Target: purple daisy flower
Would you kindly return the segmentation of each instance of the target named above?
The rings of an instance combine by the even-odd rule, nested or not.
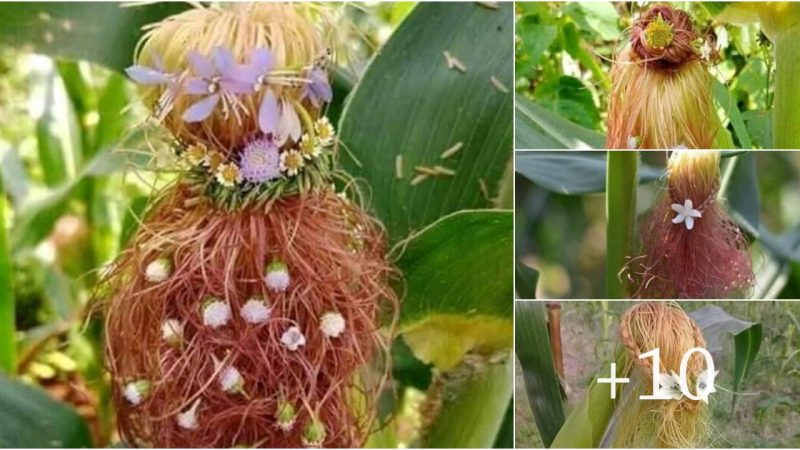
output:
[[[175,74],[166,72],[160,57],[156,55],[152,56],[154,67],[149,67],[141,65],[134,65],[125,69],[126,74],[137,83],[146,86],[152,86],[165,85],[166,89],[158,100],[156,113],[159,119],[161,119],[168,114],[172,107],[179,90],[178,78]]]
[[[221,99],[225,101],[231,101],[233,95],[252,92],[252,87],[235,79],[232,75],[237,68],[232,52],[217,46],[213,51],[211,60],[194,51],[189,52],[187,56],[193,71],[197,76],[187,81],[185,89],[188,94],[195,95],[204,95],[205,97],[187,108],[182,117],[185,122],[199,122],[207,118],[213,111]]]
[[[257,184],[265,183],[280,176],[280,158],[277,146],[273,140],[269,139],[258,139],[249,143],[244,149],[241,155],[240,162],[240,174],[248,181]]]
[[[308,82],[304,85],[301,98],[308,98],[315,107],[320,107],[322,103],[329,103],[332,98],[332,90],[328,80],[327,72],[321,67],[315,64],[306,75]]]

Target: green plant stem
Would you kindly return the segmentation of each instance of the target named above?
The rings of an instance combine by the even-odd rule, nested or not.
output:
[[[780,149],[795,149],[800,148],[800,103],[800,90],[798,86],[797,75],[800,71],[800,25],[780,29],[774,43],[776,58],[775,87],[775,106],[773,119],[774,147]]]
[[[606,187],[607,241],[606,270],[606,291],[608,299],[620,299],[626,297],[626,286],[620,279],[619,274],[626,263],[626,257],[630,255],[634,233],[636,210],[636,193],[638,181],[638,172],[639,156],[637,151],[608,151]]]
[[[16,354],[15,331],[15,303],[12,285],[12,272],[9,239],[7,234],[5,213],[6,205],[6,198],[3,183],[2,174],[0,174],[0,369],[10,374],[15,373]]]

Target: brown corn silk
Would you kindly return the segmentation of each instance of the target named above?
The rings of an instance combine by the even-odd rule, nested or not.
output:
[[[720,155],[718,151],[683,150],[673,152],[668,161],[668,177],[666,189],[643,220],[640,231],[642,254],[630,260],[625,268],[633,298],[685,299],[719,298],[737,298],[746,296],[755,282],[747,238],[728,215],[719,194],[720,175],[719,170]],[[701,211],[702,217],[694,220],[694,229],[688,230],[684,224],[671,222],[677,213],[670,206],[674,204],[683,205],[687,199],[691,199],[695,209]]]
[[[663,4],[658,4],[649,8],[633,25],[629,42],[616,57],[611,70],[612,86],[607,121],[608,133],[605,147],[611,149],[627,149],[629,138],[637,139],[637,148],[647,149],[674,148],[683,145],[687,147],[700,149],[715,148],[721,130],[712,99],[712,77],[694,47],[698,36],[687,13]],[[654,36],[659,28],[668,35]],[[671,31],[671,37],[663,28],[668,26]],[[651,44],[667,44],[655,48]]]
[[[675,302],[644,302],[636,305],[627,310],[620,319],[619,334],[621,342],[627,354],[625,373],[629,373],[632,380],[631,384],[626,385],[622,398],[616,408],[617,419],[612,442],[614,447],[627,448],[691,448],[704,446],[707,433],[707,406],[703,403],[684,396],[679,400],[640,400],[638,396],[652,394],[653,357],[639,359],[640,355],[656,348],[660,348],[660,372],[668,374],[672,372],[679,373],[680,363],[685,353],[695,347],[704,348],[706,344],[701,331],[696,324]],[[706,368],[703,356],[695,351],[689,358],[686,375],[691,390],[694,385],[694,381]]]
[[[396,273],[386,258],[386,238],[382,226],[354,202],[337,195],[327,183],[290,195],[253,203],[232,211],[219,209],[194,178],[182,176],[157,196],[130,244],[114,262],[99,291],[107,310],[106,353],[120,434],[127,445],[165,447],[297,447],[311,444],[303,439],[304,430],[314,422],[324,426],[325,437],[319,444],[326,447],[362,447],[373,427],[376,398],[389,377],[388,347],[398,312],[398,298],[389,283]],[[309,66],[323,47],[305,5],[259,4],[230,4],[221,9],[194,9],[153,26],[140,47],[140,63],[148,64],[153,53],[161,56],[168,71],[186,70],[185,52],[194,48],[206,53],[219,44],[230,50],[241,61],[257,46],[269,48],[277,55],[278,68]],[[217,111],[201,124],[185,124],[179,119],[188,101],[178,100],[162,123],[185,145],[201,143],[212,149],[235,154],[257,129],[256,118],[259,96],[243,99],[248,114],[242,123]],[[231,320],[219,329],[203,325],[203,305],[209,295],[229,304]],[[269,291],[264,281],[265,267],[276,258],[287,265],[291,281],[286,292]],[[254,295],[268,301],[272,316],[263,324],[245,322],[239,309]],[[144,275],[148,264],[159,258],[167,258],[174,268],[164,282],[149,282]],[[336,311],[344,318],[346,329],[337,338],[326,335],[320,328],[321,316]],[[229,366],[241,373],[243,392],[225,392],[220,385],[220,373]],[[131,404],[123,394],[127,383],[145,379],[152,386],[139,404]],[[281,335],[291,326],[299,327],[307,342],[293,352],[281,343]],[[169,319],[184,324],[181,343],[164,341],[161,325]],[[298,414],[290,430],[280,429],[277,417],[283,404],[290,404]],[[187,429],[179,427],[177,417],[197,403],[197,428]],[[320,112],[299,99],[299,92],[291,88],[282,93],[315,118]],[[149,103],[157,101],[165,89],[149,86],[142,91]]]

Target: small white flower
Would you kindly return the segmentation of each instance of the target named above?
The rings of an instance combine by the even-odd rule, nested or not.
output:
[[[328,118],[326,117],[321,117],[315,124],[316,133],[321,145],[324,147],[327,147],[333,144],[335,136],[335,131]]]
[[[659,374],[658,380],[659,389],[653,395],[666,399],[679,400],[683,395],[680,388],[680,381],[676,374],[672,371],[671,375],[664,373]]]
[[[226,325],[229,321],[231,317],[231,309],[228,303],[216,299],[210,298],[205,304],[203,308],[203,320],[205,325],[215,329]]]
[[[712,52],[712,49],[707,40],[706,40],[703,45],[699,48],[700,55],[703,60],[710,61]]]
[[[265,281],[266,284],[271,291],[280,292],[286,291],[290,282],[290,276],[286,264],[278,260],[276,260],[269,264],[266,270]]]
[[[162,337],[164,341],[171,345],[177,345],[182,342],[183,338],[184,324],[175,319],[166,319],[162,324],[161,329],[162,333]]]
[[[219,374],[219,382],[223,391],[230,392],[243,392],[244,381],[239,371],[234,367],[228,366]]]
[[[190,430],[197,428],[198,426],[197,410],[199,407],[201,399],[197,399],[193,405],[187,410],[177,415],[177,422],[180,427],[185,429]]]
[[[689,148],[684,144],[679,144],[672,149],[675,150],[686,150]]]
[[[698,376],[696,390],[696,396],[700,397],[700,401],[701,400],[708,404],[708,398],[710,394],[716,392],[716,389],[714,383],[715,378],[719,371],[711,372],[705,370]]]
[[[296,351],[300,346],[304,346],[306,343],[306,339],[305,337],[297,326],[291,326],[288,330],[284,332],[281,338],[281,343],[285,346],[292,351]]]
[[[702,212],[693,208],[693,203],[691,199],[686,199],[683,205],[677,203],[671,205],[671,209],[677,213],[677,216],[672,219],[672,223],[675,224],[685,223],[686,229],[688,230],[692,230],[694,226],[694,222],[695,218],[702,218]]]
[[[629,136],[627,139],[627,149],[637,149],[639,145],[638,140],[638,138],[634,136]]]
[[[166,281],[172,273],[172,264],[168,259],[161,257],[149,263],[145,270],[145,278],[148,282],[155,283],[160,283]]]
[[[327,337],[339,337],[344,331],[346,326],[344,317],[339,312],[327,312],[321,316],[320,329]]]
[[[144,398],[150,393],[150,383],[146,380],[139,380],[126,384],[124,391],[124,396],[129,403],[134,406],[139,405]]]
[[[271,317],[271,308],[267,307],[267,302],[258,297],[254,297],[249,299],[240,310],[240,313],[246,322],[253,324],[258,324],[266,322]]]

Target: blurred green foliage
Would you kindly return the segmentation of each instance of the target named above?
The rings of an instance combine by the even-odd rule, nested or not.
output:
[[[605,133],[605,112],[608,106],[610,83],[609,74],[614,56],[627,42],[627,32],[637,14],[648,5],[642,2],[516,2],[516,92],[566,119],[589,129]],[[734,132],[734,124],[725,123],[733,134],[737,148],[751,148],[746,142],[752,139],[752,148],[772,148],[770,111],[773,100],[770,82],[775,72],[771,44],[760,31],[758,25],[726,25],[717,23],[712,19],[719,9],[711,2],[670,2],[674,6],[690,12],[699,35],[712,37],[717,43],[720,61],[711,71],[728,89],[736,109],[740,111],[749,139]]]

